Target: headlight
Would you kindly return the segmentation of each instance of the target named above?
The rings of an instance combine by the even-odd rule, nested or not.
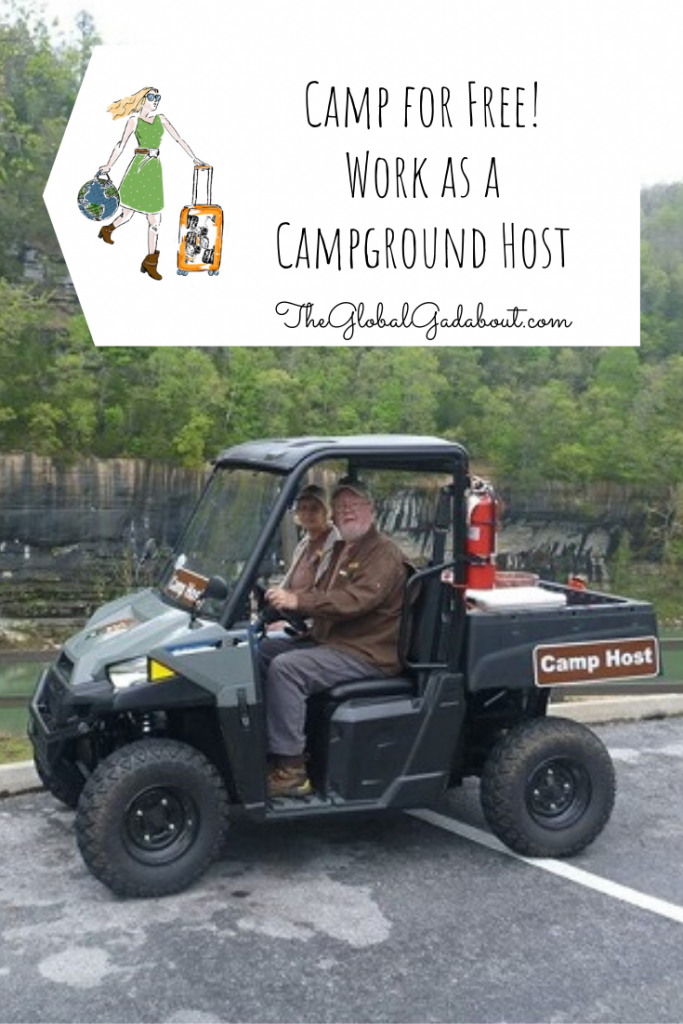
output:
[[[130,660],[114,664],[108,667],[107,672],[109,680],[117,690],[123,690],[135,686],[148,683],[159,683],[176,676],[176,672],[154,660],[148,659],[145,655]]]
[[[108,677],[115,689],[122,690],[148,682],[148,663],[146,655],[109,666],[107,670]]]

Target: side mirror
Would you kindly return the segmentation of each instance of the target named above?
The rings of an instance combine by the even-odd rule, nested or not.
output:
[[[191,610],[191,623],[195,622],[201,609],[207,600],[222,602],[227,599],[229,591],[226,581],[221,576],[212,576],[209,579],[200,597],[194,603]]]
[[[229,592],[228,586],[225,580],[221,577],[216,575],[209,578],[201,597],[202,602],[208,600],[225,601]]]

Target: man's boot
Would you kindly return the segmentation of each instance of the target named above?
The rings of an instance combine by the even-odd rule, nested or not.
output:
[[[313,794],[313,788],[307,773],[304,755],[288,757],[273,755],[273,763],[268,772],[267,783],[267,793],[270,798],[304,798]]]
[[[110,224],[102,227],[99,232],[98,237],[103,239],[107,244],[114,244],[111,238],[111,235],[115,229],[114,225]]]
[[[159,251],[157,250],[152,254],[147,255],[143,261],[141,267],[141,272],[146,272],[151,277],[156,280],[161,280],[162,276],[158,273],[157,265],[159,257]]]

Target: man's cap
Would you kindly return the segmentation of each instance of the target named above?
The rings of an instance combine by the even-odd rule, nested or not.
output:
[[[329,508],[328,498],[324,488],[315,484],[308,484],[299,493],[295,500],[295,504],[305,499],[314,500],[320,503],[325,509]]]
[[[367,485],[364,481],[355,478],[343,477],[338,482],[332,494],[333,502],[341,492],[347,490],[352,492],[361,497],[366,499],[371,502],[373,501],[372,495]]]

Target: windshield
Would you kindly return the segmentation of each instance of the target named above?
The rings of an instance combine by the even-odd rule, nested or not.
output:
[[[173,557],[161,576],[159,587],[164,595],[186,607],[193,605],[211,576],[220,576],[232,590],[252,552],[283,483],[283,477],[272,473],[238,468],[218,470],[213,474]]]

